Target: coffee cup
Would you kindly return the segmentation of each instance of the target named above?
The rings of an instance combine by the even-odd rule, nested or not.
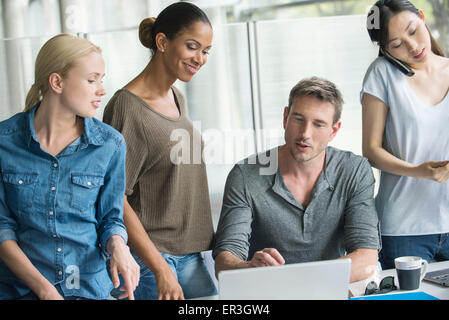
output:
[[[394,260],[397,274],[399,282],[399,286],[401,290],[414,290],[419,288],[421,280],[423,279],[426,273],[428,265],[428,262],[420,257],[414,256],[405,256],[403,257],[399,257]]]

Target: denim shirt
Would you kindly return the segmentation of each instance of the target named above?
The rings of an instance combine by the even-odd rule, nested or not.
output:
[[[113,235],[120,235],[127,243],[127,234],[123,222],[123,201],[125,189],[125,168],[126,144],[121,134],[111,127],[95,119],[84,118],[84,133],[55,157],[41,148],[34,127],[34,117],[38,105],[28,112],[20,113],[0,123],[0,168],[1,172],[0,195],[0,244],[6,240],[16,240],[19,246],[41,274],[53,284],[60,284],[65,296],[78,296],[93,299],[104,299],[108,297],[113,286],[107,271],[104,257],[106,242]],[[0,299],[14,299],[26,294],[31,290],[0,260]]]

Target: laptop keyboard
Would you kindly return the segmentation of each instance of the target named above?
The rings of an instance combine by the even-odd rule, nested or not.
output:
[[[443,281],[448,280],[449,280],[449,272],[448,274],[444,274],[431,277],[432,279],[437,280]]]
[[[424,279],[427,279],[431,281],[436,282],[442,285],[449,286],[449,269],[444,269],[442,270],[430,272],[427,273]]]

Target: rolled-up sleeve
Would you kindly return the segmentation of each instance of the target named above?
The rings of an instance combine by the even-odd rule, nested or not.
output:
[[[127,244],[128,237],[123,220],[123,202],[125,191],[125,169],[126,147],[125,140],[121,137],[120,143],[117,148],[109,164],[108,168],[101,191],[98,203],[97,210],[98,232],[101,246],[104,254],[109,257],[109,255],[106,251],[106,243],[109,238],[114,235],[118,235],[122,237]]]
[[[227,177],[224,193],[222,209],[215,238],[213,253],[212,254],[214,258],[220,253],[224,251],[229,251],[242,260],[246,260],[248,256],[249,246],[249,239],[251,235],[252,209],[246,195],[244,178],[239,166],[236,164]]]
[[[379,223],[373,197],[375,180],[373,175],[372,168],[364,157],[357,170],[356,176],[357,178],[346,206],[345,211],[345,246],[348,253],[360,248],[381,249],[380,238]]]
[[[15,219],[12,215],[7,205],[6,200],[6,195],[4,186],[3,181],[3,177],[0,177],[0,244],[7,240],[13,240],[17,241],[15,230],[17,230],[17,223]]]

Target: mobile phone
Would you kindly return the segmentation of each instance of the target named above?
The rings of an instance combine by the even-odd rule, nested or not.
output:
[[[395,58],[386,51],[381,48],[380,47],[380,51],[389,62],[395,66],[402,72],[406,75],[410,77],[414,75],[415,73],[411,68],[410,66],[400,60]]]

